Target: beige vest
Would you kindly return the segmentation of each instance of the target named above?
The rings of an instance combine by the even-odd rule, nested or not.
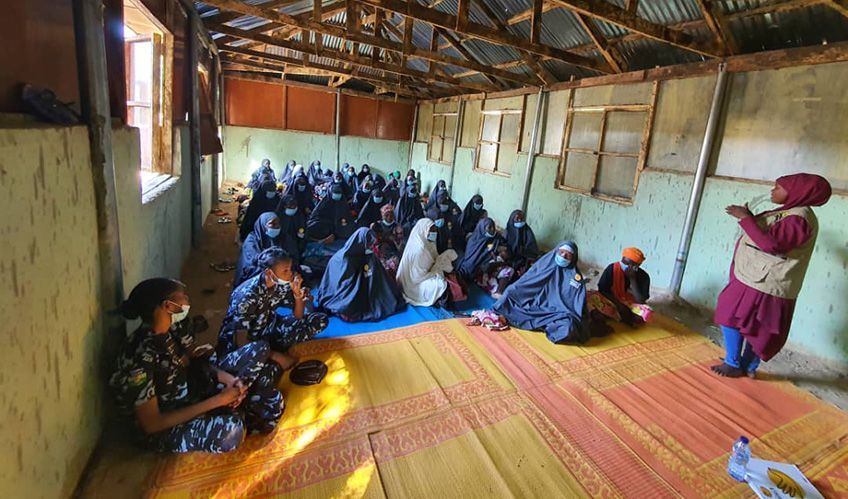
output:
[[[818,232],[818,221],[813,211],[808,207],[799,207],[762,215],[756,218],[756,223],[763,231],[767,231],[771,226],[788,216],[802,216],[811,228],[811,235],[805,244],[783,255],[774,255],[759,249],[747,233],[743,234],[738,244],[734,260],[734,274],[737,279],[746,285],[764,293],[781,298],[796,299],[799,295],[815,244]]]

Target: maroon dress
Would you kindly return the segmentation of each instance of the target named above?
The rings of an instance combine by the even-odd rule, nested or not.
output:
[[[795,307],[796,300],[776,297],[759,291],[744,284],[735,277],[733,265],[731,265],[729,282],[719,296],[715,316],[715,322],[720,325],[738,329],[752,347],[754,351],[763,361],[767,361],[780,351],[787,339]],[[811,230],[805,219],[799,216],[788,216],[771,226],[767,232],[763,232],[756,223],[754,217],[745,218],[738,223],[759,248],[766,252],[774,254],[784,254],[806,243],[811,235]]]

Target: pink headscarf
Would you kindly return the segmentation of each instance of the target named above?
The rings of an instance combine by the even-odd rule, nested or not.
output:
[[[788,194],[786,201],[780,209],[784,210],[802,206],[821,206],[827,203],[832,194],[832,189],[830,184],[824,177],[813,174],[802,173],[799,174],[783,176],[777,179],[776,183],[785,190]]]

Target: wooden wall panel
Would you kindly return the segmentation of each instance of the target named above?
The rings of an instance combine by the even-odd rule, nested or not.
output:
[[[341,108],[340,123],[341,135],[371,138],[376,138],[377,128],[378,104],[378,100],[343,94],[341,97]]]
[[[0,18],[0,30],[3,34],[3,58],[0,73],[0,112],[27,112],[20,98],[20,87],[24,82],[53,90],[61,102],[79,102],[80,98],[71,0],[2,0],[3,14]]]
[[[225,78],[225,97],[227,125],[266,128],[284,129],[283,114],[283,108],[286,91],[286,86],[231,78]]]
[[[288,87],[286,105],[286,129],[330,134],[335,133],[335,93],[324,92],[297,87]]]
[[[176,0],[172,0],[167,6],[167,22],[164,23],[174,36],[174,51],[172,87],[172,103],[173,117],[175,121],[186,121],[189,112],[190,78],[187,61],[189,22],[186,14]],[[151,12],[157,12],[151,8]]]
[[[377,100],[378,106],[376,133],[376,138],[392,140],[401,140],[408,141],[411,137],[415,110],[414,105],[405,103],[399,103],[381,100]]]
[[[120,119],[122,123],[127,123],[127,102],[125,60],[125,50],[123,32],[124,27],[123,0],[104,0],[104,24],[105,44],[108,78],[108,86],[111,117]]]

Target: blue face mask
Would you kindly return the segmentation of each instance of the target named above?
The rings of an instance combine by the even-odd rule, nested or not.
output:
[[[353,170],[349,170],[347,174],[348,174],[349,177],[351,177],[355,176],[355,171]]]
[[[449,205],[445,204],[439,204],[439,208],[441,212],[447,212],[449,209]]]
[[[267,228],[266,230],[266,234],[272,239],[277,237],[281,233],[281,229],[279,228]]]
[[[486,232],[485,235],[487,238],[491,238],[495,237],[495,235],[497,234],[493,233]]]
[[[275,197],[276,193],[275,191],[270,191],[272,192],[266,192],[265,194],[267,199],[272,199]]]
[[[365,249],[365,255],[369,255],[373,254],[373,249]]]
[[[306,189],[306,185],[299,185],[298,184],[297,189],[299,192],[304,192]]]
[[[363,192],[368,193],[370,193],[372,189],[369,187],[363,187]]]
[[[394,221],[390,222],[385,221],[387,220],[382,220],[382,222],[383,226],[387,227],[391,227],[396,224],[395,223]]]
[[[338,201],[342,199],[342,194],[340,193],[332,193],[331,196],[332,199],[336,201]]]
[[[437,233],[431,232],[429,232],[427,237],[428,241],[435,242],[436,242],[437,238]]]
[[[409,192],[411,193],[408,193],[408,197],[411,198],[415,198],[417,194],[418,193],[413,192]]]
[[[406,183],[407,183],[408,186],[411,186],[415,185],[415,180],[411,179],[407,179]]]
[[[483,204],[481,203],[473,203],[473,208],[476,210],[480,210],[483,208]]]
[[[341,179],[335,178],[334,177],[333,183],[335,184],[339,184],[341,183]]]
[[[435,226],[439,228],[443,227],[445,222],[444,219],[437,219],[435,222]]]
[[[293,208],[286,208],[285,210],[285,214],[288,216],[292,216],[296,214],[298,209],[299,208],[295,207]]]
[[[556,264],[560,267],[568,267],[571,263],[571,261],[563,257],[557,253],[555,256],[555,260]]]
[[[514,222],[514,226],[519,229],[524,227],[525,226],[525,222]]]
[[[374,195],[373,200],[376,203],[380,203],[383,201],[383,197],[381,196],[375,196]]]

